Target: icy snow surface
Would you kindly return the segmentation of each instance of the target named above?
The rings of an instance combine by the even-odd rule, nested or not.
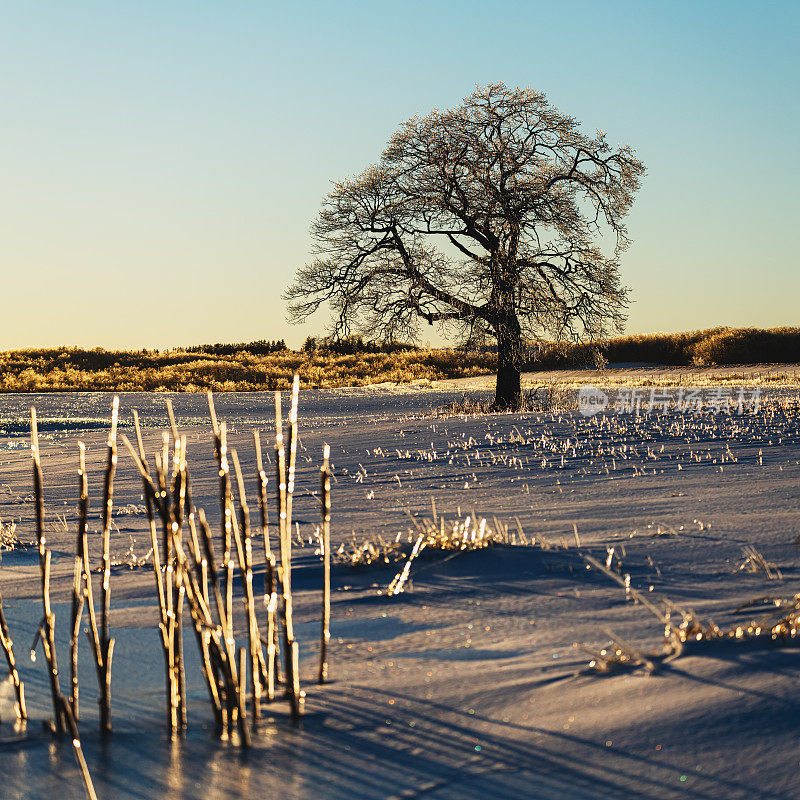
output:
[[[724,628],[760,616],[762,606],[736,613],[738,605],[758,597],[790,597],[799,591],[796,539],[800,534],[800,427],[794,389],[773,390],[757,415],[613,415],[585,418],[575,411],[450,417],[435,410],[460,397],[462,391],[407,388],[303,392],[300,399],[301,439],[295,519],[306,546],[295,549],[294,585],[307,713],[300,727],[293,727],[282,699],[267,709],[265,728],[249,754],[215,740],[193,638],[186,635],[190,696],[188,737],[171,744],[164,733],[164,681],[151,570],[116,568],[112,577],[112,629],[117,641],[112,684],[113,738],[104,744],[97,734],[96,681],[84,638],[80,668],[83,747],[100,797],[111,798],[568,798],[796,798],[800,796],[799,651],[795,646],[726,644],[697,647],[649,677],[632,670],[601,677],[587,669],[591,657],[617,635],[645,653],[661,647],[663,625],[606,577],[584,566],[572,527],[576,524],[582,552],[615,564],[657,605],[665,598]],[[67,635],[77,497],[77,440],[87,442],[94,528],[98,528],[110,395],[77,394],[4,396],[0,400],[0,520],[15,521],[22,541],[34,536],[27,418],[31,403],[38,407],[63,687],[68,683]],[[551,547],[497,547],[448,558],[432,555],[412,565],[410,589],[395,598],[382,594],[399,567],[335,568],[330,685],[315,686],[321,568],[313,538],[318,518],[319,465],[324,442],[332,446],[334,548],[353,539],[407,537],[412,515],[440,515],[495,518]],[[31,719],[25,735],[14,734],[6,691],[0,692],[0,760],[3,798],[83,798],[83,791],[68,742],[54,744],[38,722],[51,712],[42,655],[31,664],[28,650],[41,616],[36,558],[29,550],[2,554],[0,590],[24,680]],[[217,476],[204,396],[170,394],[189,449],[195,503],[218,520]],[[274,417],[272,394],[218,395],[217,412],[244,464],[252,502],[256,492],[252,430],[259,427],[268,454]],[[121,558],[130,548],[140,557],[148,550],[140,482],[124,449],[120,447],[112,549]],[[130,410],[139,408],[149,453],[158,449],[167,419],[163,394],[122,394],[120,432],[131,436]],[[739,568],[751,544],[780,572],[777,578]]]

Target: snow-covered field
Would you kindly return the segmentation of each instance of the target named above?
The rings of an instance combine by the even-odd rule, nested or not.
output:
[[[800,796],[799,651],[795,644],[701,643],[651,675],[632,669],[599,676],[588,664],[615,637],[646,654],[663,646],[663,624],[599,570],[587,570],[582,554],[610,563],[660,609],[664,599],[726,629],[761,617],[768,607],[736,608],[758,597],[792,598],[799,590],[796,539],[800,534],[800,418],[796,386],[767,390],[755,414],[602,414],[587,418],[575,411],[450,417],[435,410],[461,397],[462,387],[318,391],[300,394],[301,444],[295,511],[299,537],[313,543],[295,550],[294,592],[307,711],[301,726],[293,727],[283,700],[269,707],[266,725],[250,752],[216,741],[192,637],[186,637],[190,690],[189,735],[172,744],[164,734],[164,681],[152,571],[119,566],[112,575],[112,633],[117,639],[112,685],[114,736],[106,743],[97,735],[96,682],[87,646],[81,653],[82,737],[100,798],[587,798],[796,798]],[[0,518],[24,541],[34,537],[26,421],[30,404],[38,408],[62,673],[67,662],[66,642],[77,511],[77,440],[87,443],[95,529],[98,517],[110,396],[71,394],[0,398]],[[319,466],[323,443],[331,444],[333,471],[333,545],[407,536],[414,515],[443,517],[485,517],[536,538],[537,545],[496,547],[449,557],[424,554],[412,567],[409,589],[394,598],[384,592],[400,566],[334,569],[331,684],[315,686],[321,570],[313,539],[318,517]],[[38,723],[52,712],[42,658],[27,658],[41,613],[35,552],[19,550],[2,554],[0,590],[26,687],[30,720],[25,735],[15,734],[8,700],[0,701],[0,758],[4,798],[82,798],[83,790],[68,743],[53,742]],[[172,395],[180,428],[187,434],[195,503],[218,518],[217,476],[204,396]],[[256,497],[253,428],[267,441],[275,418],[271,394],[217,396],[217,410],[248,473],[248,491]],[[149,548],[139,478],[122,447],[115,491],[114,553],[144,556]],[[158,448],[167,418],[163,395],[121,395],[121,433],[129,433],[130,411],[139,408],[149,452]],[[752,545],[772,567],[751,571],[742,549]]]

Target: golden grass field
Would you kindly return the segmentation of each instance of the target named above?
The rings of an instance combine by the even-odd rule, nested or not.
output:
[[[495,356],[491,349],[470,352],[454,349],[422,349],[409,345],[375,345],[355,338],[328,345],[309,340],[301,351],[288,350],[282,342],[258,342],[224,345],[205,345],[167,350],[120,351],[67,347],[0,352],[0,392],[87,391],[252,391],[289,389],[289,376],[299,372],[302,388],[326,388],[466,378],[494,374]],[[704,331],[619,337],[592,345],[568,343],[545,343],[530,349],[524,371],[558,371],[609,364],[651,364],[669,367],[699,368],[747,364],[783,364],[800,362],[800,328],[717,328]]]

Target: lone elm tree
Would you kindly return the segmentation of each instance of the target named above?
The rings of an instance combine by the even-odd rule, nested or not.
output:
[[[521,403],[520,373],[526,341],[543,337],[594,340],[623,327],[628,290],[619,283],[619,258],[630,242],[624,222],[645,169],[629,146],[610,146],[603,131],[590,136],[581,132],[577,121],[550,105],[540,92],[494,84],[479,88],[456,108],[410,119],[393,135],[379,162],[357,176],[335,184],[312,228],[316,259],[300,269],[286,294],[292,321],[302,321],[326,302],[333,311],[332,329],[335,336],[358,332],[387,339],[414,338],[422,321],[468,337],[489,336],[497,342],[496,409],[517,409]]]

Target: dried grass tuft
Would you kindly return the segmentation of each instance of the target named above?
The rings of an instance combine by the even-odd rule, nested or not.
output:
[[[537,386],[530,387],[524,392],[521,412],[543,413],[547,412],[572,410],[577,408],[577,391],[574,387],[560,383],[551,382]],[[459,398],[436,408],[435,413],[443,416],[476,415],[498,412],[493,406],[493,401],[489,399],[482,400],[471,397],[465,392]]]
[[[16,522],[4,523],[0,518],[0,553],[17,549],[23,546],[23,545],[16,533]]]
[[[132,570],[147,567],[152,563],[154,550],[151,546],[143,555],[138,555],[135,550],[135,540],[131,535],[129,548],[123,554],[112,557],[111,566],[115,568],[124,567]]]
[[[744,571],[752,573],[763,572],[769,580],[778,580],[783,578],[782,574],[779,568],[772,562],[767,561],[765,557],[752,545],[747,545],[742,548],[743,561],[734,572],[740,572]]]
[[[433,518],[419,518],[409,515],[413,528],[404,533],[400,532],[392,540],[386,540],[381,536],[359,542],[354,535],[350,543],[340,545],[335,554],[335,563],[352,567],[384,566],[403,562],[403,568],[395,575],[387,590],[388,595],[395,595],[403,592],[408,582],[412,564],[423,552],[456,555],[461,552],[478,550],[494,546],[529,546],[538,545],[545,549],[551,549],[551,543],[528,536],[523,532],[519,519],[515,518],[516,527],[511,529],[495,517],[490,520],[473,514],[448,520],[443,516],[436,515],[435,505],[432,500]]]
[[[671,661],[685,654],[688,648],[693,654],[700,647],[713,643],[730,642],[756,642],[782,644],[797,642],[800,632],[800,593],[789,598],[759,597],[736,608],[736,613],[766,603],[773,609],[760,618],[723,630],[711,620],[703,621],[693,610],[682,608],[665,598],[653,601],[630,585],[629,575],[622,577],[587,554],[581,554],[587,566],[600,572],[625,589],[626,596],[645,607],[663,624],[664,645],[660,653],[644,655],[631,645],[610,632],[611,644],[597,653],[583,647],[593,657],[588,668],[600,674],[624,669],[643,669],[648,673],[656,672],[661,664]],[[760,555],[753,546],[744,549],[747,559],[754,565],[751,571],[763,570],[769,579],[778,579],[781,573]],[[657,606],[661,603],[663,611]]]

